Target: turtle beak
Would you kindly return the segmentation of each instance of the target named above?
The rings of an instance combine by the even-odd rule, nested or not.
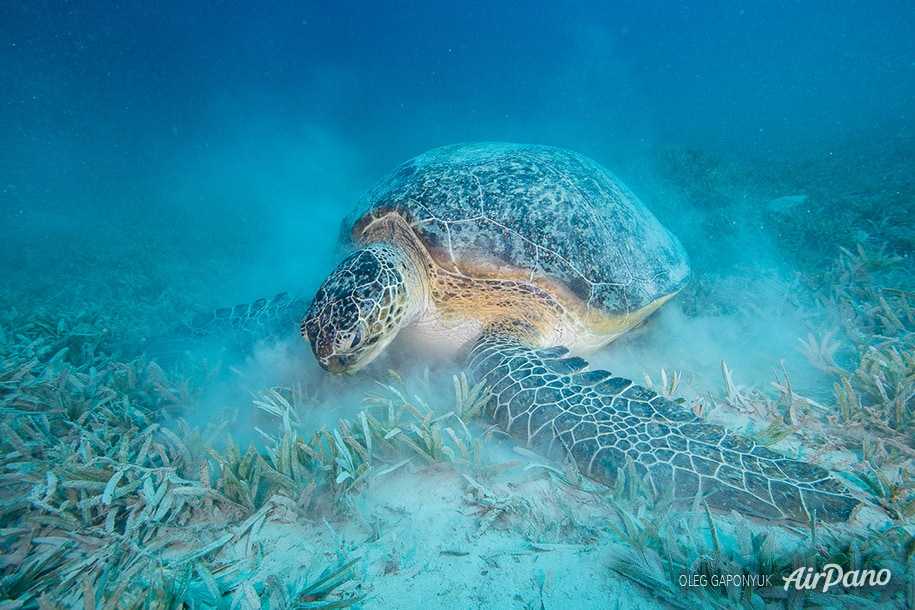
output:
[[[341,374],[349,372],[352,372],[352,366],[355,360],[353,357],[341,355],[334,355],[318,359],[320,366],[329,372],[335,374]]]

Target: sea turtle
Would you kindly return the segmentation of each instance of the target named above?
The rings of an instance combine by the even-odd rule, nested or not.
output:
[[[507,432],[529,447],[568,454],[586,476],[608,484],[629,461],[652,488],[690,501],[700,493],[711,506],[764,518],[808,521],[814,511],[821,520],[846,520],[858,503],[834,477],[818,466],[788,458],[717,425],[706,422],[676,402],[603,370],[589,370],[582,356],[602,347],[641,322],[683,288],[691,273],[683,246],[623,183],[598,163],[578,153],[554,147],[500,143],[475,143],[438,147],[402,164],[370,194],[364,210],[352,221],[350,235],[354,248],[319,287],[300,325],[320,366],[332,373],[354,373],[375,359],[398,335],[406,335],[431,349],[464,355],[469,378],[487,384],[491,397],[486,412]]]

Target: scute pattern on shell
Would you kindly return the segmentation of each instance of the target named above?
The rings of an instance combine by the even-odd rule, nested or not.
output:
[[[680,243],[622,183],[599,164],[575,152],[552,147],[501,143],[458,144],[431,150],[399,166],[392,175],[370,194],[368,208],[356,223],[356,233],[366,220],[392,210],[402,213],[442,267],[461,273],[476,268],[475,263],[529,271],[531,279],[541,277],[560,281],[589,306],[608,313],[628,313],[682,288],[690,274],[687,257]]]

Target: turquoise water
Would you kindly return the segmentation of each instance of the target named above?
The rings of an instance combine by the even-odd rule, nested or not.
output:
[[[332,607],[684,607],[783,604],[781,575],[792,566],[889,569],[891,584],[829,592],[825,607],[855,607],[854,593],[883,605],[915,604],[906,536],[911,536],[915,351],[915,13],[910,2],[465,3],[202,5],[179,3],[8,3],[0,7],[0,403],[3,470],[0,603],[7,607]],[[693,270],[688,287],[641,326],[589,357],[591,363],[683,401],[683,407],[789,455],[836,471],[868,509],[844,525],[779,524],[686,504],[673,517],[658,497],[622,476],[608,488],[581,478],[562,459],[526,451],[474,414],[461,360],[396,339],[364,372],[342,379],[323,372],[295,327],[318,287],[348,251],[341,239],[370,189],[403,162],[434,147],[477,140],[543,144],[578,151],[612,171],[685,246]],[[284,292],[297,300],[288,323],[251,332],[229,326],[198,327],[218,310]],[[776,577],[773,590],[682,585],[680,576],[766,572]],[[767,539],[768,568],[745,531]]]

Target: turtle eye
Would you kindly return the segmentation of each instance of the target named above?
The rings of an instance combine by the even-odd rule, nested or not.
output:
[[[361,324],[357,325],[353,332],[351,344],[351,347],[357,347],[361,344],[364,337],[363,329]]]

